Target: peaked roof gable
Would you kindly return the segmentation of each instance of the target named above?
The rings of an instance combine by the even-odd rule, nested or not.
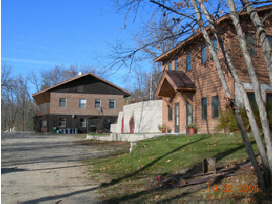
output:
[[[160,56],[154,59],[153,62],[156,62],[163,61],[170,58],[172,56],[180,50],[186,45],[186,43],[198,38],[197,37],[203,36],[202,35],[201,31],[199,31],[194,34],[188,37],[184,40],[182,41],[173,48],[160,55]],[[230,18],[229,14],[226,14],[215,21],[215,23],[217,26],[222,23],[224,23],[224,21],[230,19]],[[257,8],[257,12],[262,12],[267,11],[272,9],[272,5],[266,5],[268,6],[264,6]],[[247,15],[247,11],[242,11],[240,14],[241,16],[246,15]],[[210,31],[210,26],[207,26],[205,30]]]
[[[102,83],[117,90],[125,97],[131,96],[131,94],[127,92],[123,89],[106,80],[103,79],[91,73],[87,73],[73,78],[55,85],[32,95],[32,96],[38,105],[45,103],[50,102],[50,92],[55,92],[55,91],[60,89],[61,87],[68,86],[71,84],[76,82],[87,77],[91,77]],[[99,94],[98,92],[97,94]],[[116,93],[115,95],[117,95]]]
[[[164,70],[156,91],[156,96],[165,97],[173,97],[173,95],[179,91],[194,91],[196,90],[196,86],[195,85],[187,76],[183,71],[176,71],[168,70]]]

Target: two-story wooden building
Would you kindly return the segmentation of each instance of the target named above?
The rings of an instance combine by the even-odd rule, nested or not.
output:
[[[36,115],[34,118],[34,123],[35,131],[42,132],[52,132],[56,129],[60,130],[62,133],[74,132],[83,132],[98,131],[109,132],[111,123],[115,123],[119,112],[123,110],[124,100],[125,97],[129,97],[131,94],[117,86],[90,73],[81,75],[41,91],[33,95],[35,102],[39,105],[43,105],[47,108],[42,108],[38,111],[36,111]]]
[[[156,96],[161,97],[163,101],[163,123],[173,132],[186,132],[186,126],[191,123],[196,123],[198,126],[198,132],[205,133],[212,133],[216,132],[215,128],[217,124],[219,116],[219,110],[225,108],[226,100],[224,99],[225,93],[218,76],[215,63],[206,45],[202,34],[198,32],[180,43],[174,48],[163,54],[154,60],[154,62],[162,62],[163,68],[163,74],[156,91]],[[267,102],[271,100],[272,91],[265,61],[262,55],[262,50],[259,38],[255,28],[246,12],[242,12],[240,16],[242,26],[248,45],[248,49],[251,55],[259,80],[263,99]],[[249,99],[255,100],[251,82],[250,79],[236,33],[234,26],[231,21],[229,15],[224,15],[215,22],[224,40],[226,47],[234,61],[234,64],[243,83],[247,90]],[[242,104],[242,98],[235,82],[233,78],[227,70],[224,61],[224,57],[216,40],[208,27],[207,29],[211,38],[223,68],[226,79],[231,92],[238,104]],[[265,29],[269,40],[272,46],[272,16],[264,20]],[[272,5],[257,8],[258,13],[261,18],[266,14],[272,12]]]

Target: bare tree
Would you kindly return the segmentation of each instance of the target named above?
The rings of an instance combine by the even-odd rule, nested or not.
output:
[[[11,66],[8,65],[4,62],[2,65],[1,70],[1,87],[5,87],[9,86],[11,79],[11,70],[12,72]]]
[[[178,35],[179,31],[178,24],[177,20],[168,19],[168,18],[163,12],[163,15],[161,16],[159,21],[151,20],[146,24],[136,36],[134,39],[137,42],[138,46],[143,48],[141,51],[147,54],[148,58],[150,59],[154,59],[160,55],[176,46],[178,42],[178,38],[182,36]],[[147,59],[146,55],[143,59]]]
[[[64,65],[54,65],[56,66],[52,69],[47,70],[43,70],[40,75],[41,81],[41,90],[52,86],[70,79],[78,75],[78,65],[71,65],[68,70]]]
[[[223,73],[221,65],[213,46],[209,36],[205,28],[202,20],[202,16],[200,12],[200,10],[195,0],[191,0],[194,7],[196,11],[198,20],[198,25],[200,26],[201,30],[209,48],[211,55],[212,55],[215,62],[217,71],[219,72],[219,76],[226,94],[228,98],[232,97],[226,82],[225,77],[223,77]],[[260,168],[257,162],[256,157],[253,151],[250,143],[241,117],[237,106],[235,104],[236,110],[235,112],[236,114],[237,123],[241,131],[241,134],[243,138],[246,148],[248,154],[255,169],[261,185],[265,190],[266,188],[266,184]],[[210,21],[210,17],[208,12],[201,0],[199,0],[199,3],[204,13],[207,17]],[[212,29],[215,33],[216,38],[219,39],[219,43],[221,40],[222,46],[220,47],[224,47],[224,45],[221,38],[214,29],[214,24],[210,23],[212,28]],[[258,146],[262,145],[262,150],[264,150],[264,147],[261,142]],[[262,152],[263,157],[267,157],[266,156],[265,152]],[[267,170],[265,175],[270,175],[268,171]],[[268,162],[264,164],[268,165]],[[260,135],[258,135],[259,137],[260,139]],[[267,160],[262,160],[265,161]]]
[[[29,79],[30,83],[34,85],[36,89],[36,92],[39,92],[41,87],[41,86],[38,76],[32,71],[31,71],[28,76],[28,81]]]
[[[242,135],[243,139],[245,143],[247,151],[251,159],[253,165],[257,173],[259,179],[263,187],[267,182],[268,185],[270,178],[270,170],[265,149],[255,117],[254,117],[252,109],[247,96],[245,88],[239,77],[233,64],[231,58],[221,37],[217,31],[218,30],[215,25],[214,21],[206,8],[203,3],[202,0],[198,0],[204,14],[209,23],[209,25],[216,38],[218,41],[225,59],[226,64],[228,69],[234,78],[241,92],[246,109],[250,124],[259,149],[263,165],[264,165],[265,178],[266,182],[264,182],[260,170],[253,152],[245,130],[238,121],[238,127],[239,125]],[[237,121],[241,120],[240,112],[236,103],[235,105],[235,112]]]
[[[215,61],[218,73],[225,92],[229,99],[233,99],[232,98],[225,80],[223,74],[219,60],[216,55],[215,51],[208,35],[205,29],[205,24],[200,14],[200,8],[196,6],[197,4],[195,0],[190,0],[193,4],[192,8],[187,1],[182,1],[178,3],[169,1],[159,1],[151,0],[149,1],[157,5],[163,9],[178,15],[185,18],[185,20],[189,19],[190,21],[185,21],[186,25],[189,25],[189,29],[190,27],[190,22],[192,22],[192,28],[195,29],[199,28],[195,26],[194,21],[198,25],[207,43],[209,49]],[[265,152],[263,144],[261,140],[258,127],[253,127],[253,132],[255,136],[262,157],[262,161],[264,166],[264,170],[265,178],[263,176],[260,169],[255,157],[248,139],[246,131],[239,113],[238,109],[236,109],[236,118],[242,134],[248,153],[253,164],[257,172],[258,177],[262,188],[266,189],[268,183],[267,178],[271,178],[270,177],[269,171],[271,167],[267,161],[267,156]],[[230,72],[234,77],[237,83],[241,87],[240,89],[244,96],[244,102],[247,108],[247,111],[251,110],[250,104],[244,88],[242,82],[240,81],[236,72],[234,72],[234,66],[230,65],[232,61],[228,54],[227,50],[223,48],[222,52],[224,52],[225,59]],[[218,1],[216,10],[211,9],[211,15],[204,13],[211,17],[212,22],[213,19],[219,17],[220,11],[223,6],[224,6],[222,1]],[[137,6],[141,1],[132,1],[127,4],[123,4],[128,8],[127,12],[130,13],[132,3],[135,4],[134,9],[135,13],[138,11]],[[251,126],[257,126],[255,122],[255,118],[252,113],[252,110],[251,112],[249,120],[250,120]],[[265,133],[266,142],[271,146],[271,141],[266,139],[270,138],[267,130]],[[265,126],[267,121],[265,120],[266,116],[263,110],[262,115],[264,119],[262,119],[262,122]],[[219,42],[221,47],[224,45],[220,37]],[[187,10],[188,12],[193,9],[193,13],[188,15],[187,14]],[[255,79],[251,79],[253,84]],[[128,59],[122,57],[119,59]],[[197,19],[195,18],[195,14],[197,15]],[[149,47],[149,44],[144,45]],[[133,55],[137,52],[132,52]],[[266,126],[268,130],[270,127]],[[260,99],[258,98],[260,103],[261,103]],[[270,160],[269,156],[268,158],[269,162]],[[211,23],[214,25],[216,23]],[[138,49],[134,51],[139,51]],[[129,58],[132,56],[131,54]],[[254,91],[257,92],[257,90]]]
[[[243,31],[241,26],[240,24],[240,20],[235,8],[235,4],[233,0],[228,0],[228,4],[230,11],[230,16],[236,29],[237,35],[240,42],[240,46],[243,53],[244,57],[250,77],[255,94],[257,104],[259,108],[260,117],[266,143],[267,150],[267,154],[269,165],[270,170],[271,172],[272,164],[272,147],[271,134],[265,106],[262,97],[261,98],[260,86],[257,75],[256,74],[255,68],[252,62],[251,57],[247,49],[247,46],[246,41],[243,35]]]

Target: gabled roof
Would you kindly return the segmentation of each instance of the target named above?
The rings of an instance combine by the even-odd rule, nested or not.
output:
[[[156,91],[156,96],[163,97],[173,97],[176,92],[183,91],[194,91],[196,90],[196,86],[195,85],[187,76],[183,71],[176,71],[168,70],[164,70]]]
[[[174,53],[180,50],[186,43],[191,41],[191,40],[195,39],[201,35],[203,34],[200,31],[196,33],[195,34],[190,36],[181,42],[173,48],[164,53],[155,59],[154,58],[153,62],[164,61],[165,59],[169,59],[170,57],[174,55]],[[224,21],[231,18],[230,17],[229,14],[226,14],[215,21],[215,23],[217,26]],[[268,5],[266,6],[265,6],[257,8],[257,12],[266,11],[266,10],[270,10],[272,9],[272,5]],[[247,11],[242,11],[240,15],[247,15]],[[208,31],[210,30],[210,26],[207,26],[206,29]]]
[[[50,102],[50,92],[54,89],[59,87],[65,84],[67,84],[76,80],[87,76],[91,76],[102,82],[107,84],[119,90],[123,93],[124,97],[132,96],[131,95],[131,94],[127,92],[123,89],[106,80],[103,79],[91,73],[87,73],[87,74],[80,75],[71,79],[68,80],[60,83],[51,87],[50,87],[32,95],[38,106],[39,105],[45,103]]]

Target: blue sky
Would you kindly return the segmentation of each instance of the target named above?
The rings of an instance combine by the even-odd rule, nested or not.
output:
[[[12,66],[13,74],[23,74],[25,77],[31,70],[38,74],[44,69],[52,69],[55,65],[59,65],[63,64],[67,66],[74,64],[81,66],[89,65],[90,66],[97,66],[96,55],[107,54],[109,50],[107,43],[114,43],[120,38],[129,45],[136,45],[129,30],[135,30],[138,26],[138,22],[131,24],[131,18],[127,24],[127,30],[123,29],[124,25],[124,15],[115,13],[114,11],[110,11],[112,4],[107,0],[43,0],[1,0],[1,62]],[[120,78],[122,73],[125,72],[124,68],[118,72],[109,80],[120,86],[124,85]]]

